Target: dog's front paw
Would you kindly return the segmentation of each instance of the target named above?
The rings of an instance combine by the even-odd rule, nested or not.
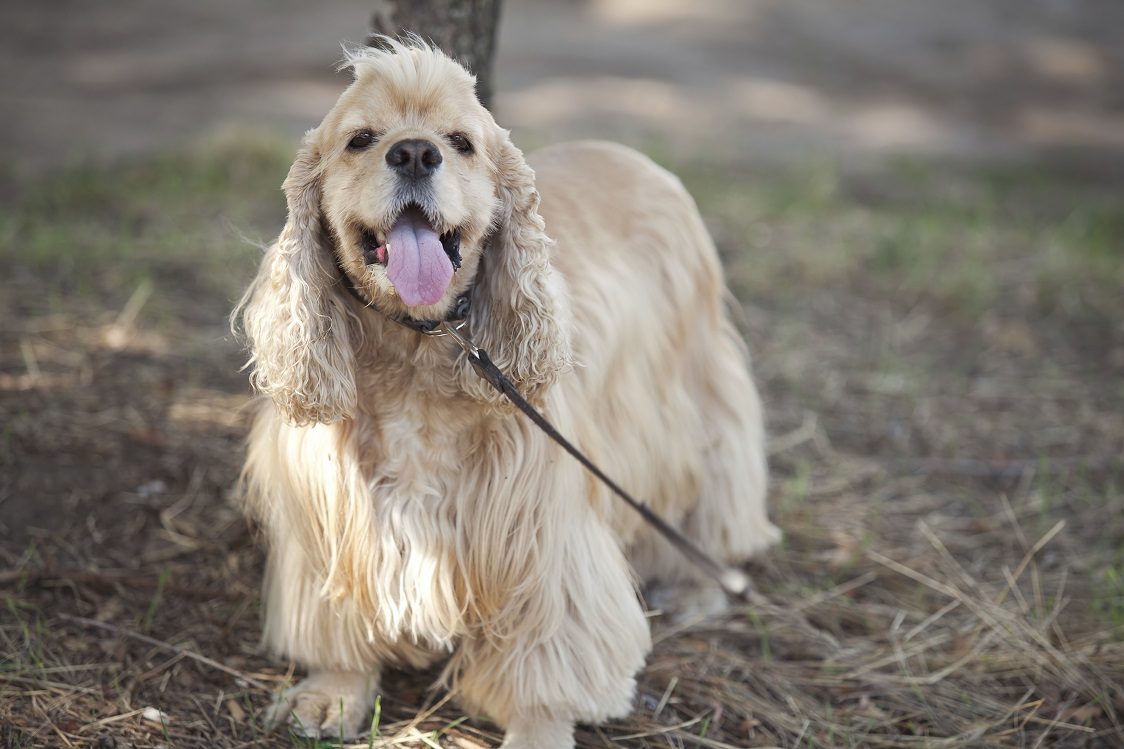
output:
[[[321,671],[313,673],[297,685],[278,694],[267,715],[267,725],[275,726],[287,718],[290,728],[299,735],[311,738],[336,738],[344,740],[354,739],[366,728],[377,687],[376,678],[372,675],[356,672]]]
[[[500,749],[574,749],[573,723],[569,721],[543,717],[520,716],[515,718],[507,728],[505,739]]]

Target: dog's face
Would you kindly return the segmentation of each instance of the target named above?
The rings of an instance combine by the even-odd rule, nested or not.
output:
[[[476,99],[473,80],[462,67],[444,57],[413,50],[375,58],[379,64],[355,63],[356,79],[310,137],[310,145],[319,152],[321,181],[320,209],[334,237],[341,264],[382,310],[422,318],[444,316],[454,298],[472,283],[484,240],[491,229],[497,209],[495,147],[507,137]]]
[[[340,277],[338,265],[383,314],[426,320],[447,318],[458,295],[473,288],[468,322],[473,338],[532,400],[570,364],[568,308],[550,261],[553,244],[545,232],[533,170],[475,97],[473,77],[453,59],[413,38],[407,44],[384,39],[388,49],[363,49],[348,56],[357,77],[318,127],[308,133],[284,183],[289,218],[235,312],[251,348],[252,382],[294,423],[329,422],[353,415],[365,396],[356,377],[357,351],[365,348],[367,358],[385,353],[359,326],[380,321],[380,314],[360,314]],[[502,407],[502,398],[463,361],[452,370],[461,390],[476,400]],[[437,357],[451,348],[426,345],[424,350]]]

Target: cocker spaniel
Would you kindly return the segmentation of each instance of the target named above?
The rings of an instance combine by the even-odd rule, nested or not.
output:
[[[761,408],[740,340],[724,309],[727,295],[717,254],[692,200],[676,178],[633,150],[607,143],[583,142],[545,148],[528,162],[476,99],[473,76],[445,55],[415,39],[348,53],[355,78],[320,125],[309,132],[284,184],[289,219],[234,314],[250,350],[251,380],[261,397],[254,416],[243,477],[247,507],[270,541],[265,586],[264,641],[272,650],[308,668],[306,679],[277,697],[272,715],[310,736],[351,736],[364,730],[385,666],[421,667],[447,658],[443,679],[467,710],[487,715],[506,730],[505,748],[572,748],[574,722],[596,723],[628,712],[651,639],[636,585],[660,580],[679,611],[714,611],[723,595],[477,375],[451,339],[427,336],[402,322],[448,319],[459,300],[471,300],[465,331],[557,426],[608,473],[725,563],[738,563],[779,538],[765,510],[766,466]]]

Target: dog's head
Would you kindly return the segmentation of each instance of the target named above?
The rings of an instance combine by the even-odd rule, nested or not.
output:
[[[331,421],[353,414],[357,401],[354,373],[358,315],[367,313],[343,293],[338,265],[383,314],[428,319],[444,319],[455,299],[471,287],[473,308],[469,326],[474,339],[531,394],[551,381],[570,358],[564,300],[548,263],[551,243],[544,232],[533,175],[520,153],[475,96],[473,76],[444,54],[415,39],[405,43],[385,39],[382,48],[350,52],[346,61],[356,77],[318,127],[308,133],[284,184],[289,210],[288,222],[236,312],[252,348],[252,380],[259,391],[269,394],[294,422]],[[468,377],[461,388],[483,400],[495,400],[488,387]]]
[[[349,55],[348,63],[357,77],[319,127],[308,135],[305,152],[319,163],[322,214],[335,239],[341,262],[383,310],[425,318],[442,318],[453,300],[473,279],[483,242],[488,237],[499,206],[498,167],[508,138],[474,96],[474,80],[462,67],[444,55],[420,46],[391,45],[385,50],[366,50]]]

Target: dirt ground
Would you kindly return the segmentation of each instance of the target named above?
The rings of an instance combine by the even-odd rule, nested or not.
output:
[[[656,643],[629,719],[578,731],[579,747],[1112,747],[1124,744],[1124,234],[1120,4],[1058,0],[934,3],[855,0],[851,3],[608,0],[510,3],[500,46],[497,111],[524,145],[584,134],[640,145],[680,174],[698,200],[721,250],[765,400],[771,442],[772,514],[787,535],[783,546],[749,566],[763,601],[715,621],[677,629],[654,617]],[[359,38],[369,3],[206,3],[4,4],[0,155],[0,545],[0,747],[329,747],[267,730],[261,718],[272,691],[293,678],[293,667],[258,650],[261,549],[233,503],[249,394],[225,316],[284,217],[277,187],[292,157],[294,136],[317,121],[343,83],[331,70],[339,38]],[[429,689],[433,674],[394,674],[384,687],[376,731],[357,746],[496,746],[499,731]]]

